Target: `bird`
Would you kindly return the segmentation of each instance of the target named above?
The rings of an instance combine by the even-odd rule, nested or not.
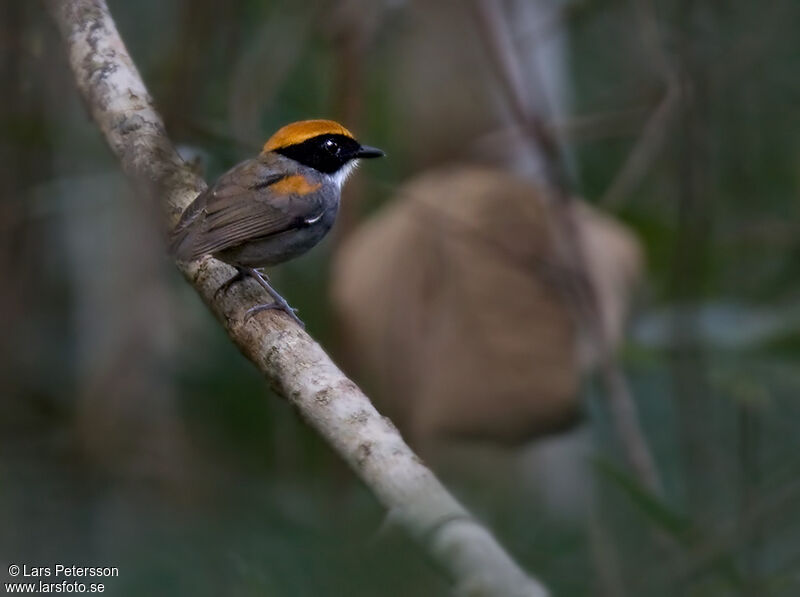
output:
[[[246,317],[271,308],[281,310],[302,327],[303,323],[285,299],[270,285],[268,277],[258,270],[294,259],[318,244],[331,228],[338,212],[342,187],[361,159],[385,156],[382,150],[359,143],[343,125],[331,120],[316,119],[294,122],[283,126],[268,139],[259,155],[238,164],[223,174],[185,209],[172,232],[169,244],[170,252],[177,261],[186,263],[210,255],[236,268],[237,272],[216,291],[215,295],[226,291],[235,283],[248,277],[256,280],[271,296],[272,302],[248,309]]]

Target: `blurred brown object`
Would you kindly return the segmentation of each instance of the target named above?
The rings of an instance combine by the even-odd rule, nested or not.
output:
[[[406,185],[387,209],[363,226],[343,246],[334,264],[332,291],[334,306],[341,320],[345,363],[375,395],[380,408],[400,426],[412,443],[420,444],[436,438],[453,437],[489,440],[495,443],[517,444],[543,434],[561,430],[575,422],[580,412],[577,391],[581,376],[596,360],[564,301],[560,281],[570,274],[558,263],[550,226],[535,187],[521,178],[493,168],[459,166],[423,174]],[[639,243],[625,227],[585,203],[575,202],[579,225],[591,259],[590,267],[601,298],[604,322],[613,341],[619,342],[632,288],[642,270]]]

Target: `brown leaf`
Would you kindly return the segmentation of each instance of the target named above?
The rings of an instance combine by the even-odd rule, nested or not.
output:
[[[559,287],[559,278],[567,274],[556,261],[548,225],[535,189],[528,182],[498,170],[459,166],[422,175],[402,188],[394,202],[354,234],[339,252],[334,268],[332,296],[342,323],[343,343],[351,365],[365,384],[373,388],[380,407],[400,425],[413,441],[448,435],[517,443],[571,424],[578,415],[579,366],[576,329]],[[581,206],[580,220],[592,255],[591,267],[601,273],[600,295],[609,302],[607,319],[618,339],[633,273],[638,272],[638,248],[628,232],[587,206]]]

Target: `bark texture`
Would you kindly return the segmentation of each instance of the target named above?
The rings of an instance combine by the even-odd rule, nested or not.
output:
[[[276,391],[292,403],[306,420],[343,457],[389,511],[391,518],[416,538],[453,580],[458,595],[545,597],[547,589],[520,569],[486,529],[471,517],[404,442],[392,423],[378,413],[364,394],[337,367],[310,336],[281,313],[269,310],[245,321],[245,310],[268,299],[254,282],[241,283],[215,298],[215,291],[235,272],[231,267],[208,257],[182,267],[182,272],[217,317],[241,352],[259,368]],[[206,185],[179,158],[166,135],[163,123],[118,33],[104,0],[46,0],[65,40],[76,83],[94,119],[126,173],[165,205],[167,227],[174,226],[181,212]]]

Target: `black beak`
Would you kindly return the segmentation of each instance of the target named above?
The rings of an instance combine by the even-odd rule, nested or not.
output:
[[[356,151],[355,156],[357,158],[373,158],[382,157],[386,154],[383,151],[377,148],[363,145]]]

